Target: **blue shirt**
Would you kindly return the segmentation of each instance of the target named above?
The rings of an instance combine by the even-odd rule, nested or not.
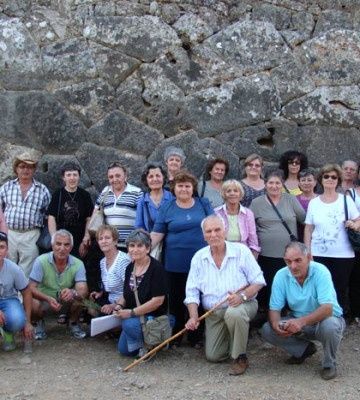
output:
[[[141,228],[145,229],[149,232],[151,232],[153,228],[158,213],[163,204],[168,201],[173,199],[174,197],[171,192],[167,191],[168,190],[163,190],[163,194],[162,198],[158,207],[154,204],[149,195],[149,193],[146,193],[141,197],[137,206],[135,225],[135,228]],[[152,223],[149,221],[147,209],[148,208],[150,216]]]
[[[308,315],[324,304],[333,304],[333,316],[342,316],[342,309],[337,300],[336,294],[329,270],[323,265],[312,260],[309,265],[308,275],[302,287],[291,273],[288,267],[284,267],[277,272],[274,278],[271,292],[270,305],[270,309],[279,311],[282,310],[287,302],[290,309],[296,318]]]
[[[194,206],[185,209],[178,206],[175,199],[168,201],[160,210],[157,217],[153,231],[159,233],[165,233],[165,242],[164,261],[165,269],[170,272],[185,273],[189,272],[191,260],[196,252],[207,245],[204,239],[200,224],[206,216],[214,213],[208,199],[204,198],[200,199],[194,196]]]

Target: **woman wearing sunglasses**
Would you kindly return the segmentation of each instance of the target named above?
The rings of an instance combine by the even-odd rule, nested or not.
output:
[[[346,233],[346,226],[357,230],[360,226],[360,216],[355,204],[349,196],[346,197],[349,220],[345,221],[344,195],[336,191],[341,186],[342,178],[341,168],[336,164],[328,164],[320,169],[318,176],[318,182],[323,189],[323,194],[311,200],[308,207],[307,215],[305,221],[304,242],[307,246],[314,260],[327,266],[331,273],[337,295],[338,300],[343,310],[346,300],[346,291],[350,275],[353,267],[355,255]]]
[[[298,173],[302,170],[308,168],[308,161],[306,155],[300,152],[291,150],[282,154],[279,164],[279,168],[283,170],[284,176],[283,193],[287,192],[295,196],[301,194],[302,192],[299,186]]]

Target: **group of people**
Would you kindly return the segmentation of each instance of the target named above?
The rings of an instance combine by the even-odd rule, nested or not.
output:
[[[110,163],[107,170],[108,185],[101,192],[93,205],[89,193],[78,186],[81,173],[80,167],[72,162],[63,166],[62,175],[65,185],[51,196],[46,187],[33,178],[38,163],[28,153],[14,158],[13,168],[18,177],[0,187],[0,269],[0,320],[6,349],[14,348],[13,332],[23,328],[26,339],[46,339],[43,314],[53,311],[59,315],[58,323],[67,323],[76,338],[84,338],[86,334],[78,324],[83,308],[81,301],[87,297],[100,306],[100,313],[122,318],[118,349],[121,354],[142,357],[144,353],[141,316],[152,318],[166,314],[170,315],[174,334],[186,327],[189,344],[199,350],[205,344],[205,354],[209,361],[221,361],[231,357],[230,375],[244,374],[249,364],[246,352],[250,322],[256,317],[259,308],[269,312],[269,320],[261,330],[263,338],[291,353],[290,364],[300,364],[317,350],[312,340],[321,340],[324,350],[322,377],[329,380],[336,376],[335,359],[344,328],[343,314],[347,301],[346,293],[349,285],[350,311],[355,323],[359,324],[360,311],[358,291],[360,286],[359,255],[353,252],[345,228],[360,229],[360,190],[356,185],[357,163],[345,160],[341,168],[335,164],[326,165],[317,173],[308,167],[306,155],[295,151],[285,152],[280,160],[279,168],[269,171],[263,176],[264,165],[262,157],[253,153],[245,159],[243,180],[225,179],[229,169],[229,162],[221,157],[211,160],[201,181],[184,169],[185,155],[181,148],[171,147],[165,150],[164,163],[147,163],[141,178],[145,191],[129,183],[126,167],[118,162]],[[45,216],[51,236],[51,251],[39,256],[36,244]],[[91,218],[100,208],[104,210],[105,222],[93,238],[88,228]],[[219,303],[223,304],[201,323],[198,317]],[[23,318],[13,318],[15,308],[2,308],[10,298]],[[181,336],[170,344],[174,348],[181,346]],[[23,294],[23,308],[18,301],[18,290]],[[96,272],[89,266],[95,259],[98,267]],[[345,221],[344,201],[349,210]]]

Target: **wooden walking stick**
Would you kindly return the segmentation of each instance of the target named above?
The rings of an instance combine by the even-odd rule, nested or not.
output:
[[[175,339],[177,338],[187,331],[186,327],[180,331],[151,350],[142,357],[126,367],[122,370],[125,372],[129,371],[129,370],[143,361]],[[222,305],[228,301],[231,295],[230,295],[209,310],[197,319],[198,322],[206,318],[215,311]],[[246,285],[241,288],[235,291],[237,292],[234,293],[238,293],[247,288],[250,285]]]

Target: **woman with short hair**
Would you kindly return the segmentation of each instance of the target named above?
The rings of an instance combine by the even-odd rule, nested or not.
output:
[[[245,167],[245,178],[240,181],[244,190],[244,195],[240,203],[245,207],[249,207],[253,199],[254,199],[265,194],[266,192],[264,180],[262,176],[263,166],[263,160],[261,156],[257,154],[253,153],[246,158],[244,163]]]
[[[259,246],[257,237],[255,220],[253,212],[249,209],[241,205],[241,200],[244,194],[243,186],[238,181],[231,179],[224,182],[221,191],[222,198],[225,202],[222,206],[215,208],[215,212],[224,222],[225,228],[227,235],[226,239],[229,241],[242,243],[250,249],[256,260],[261,249]]]

